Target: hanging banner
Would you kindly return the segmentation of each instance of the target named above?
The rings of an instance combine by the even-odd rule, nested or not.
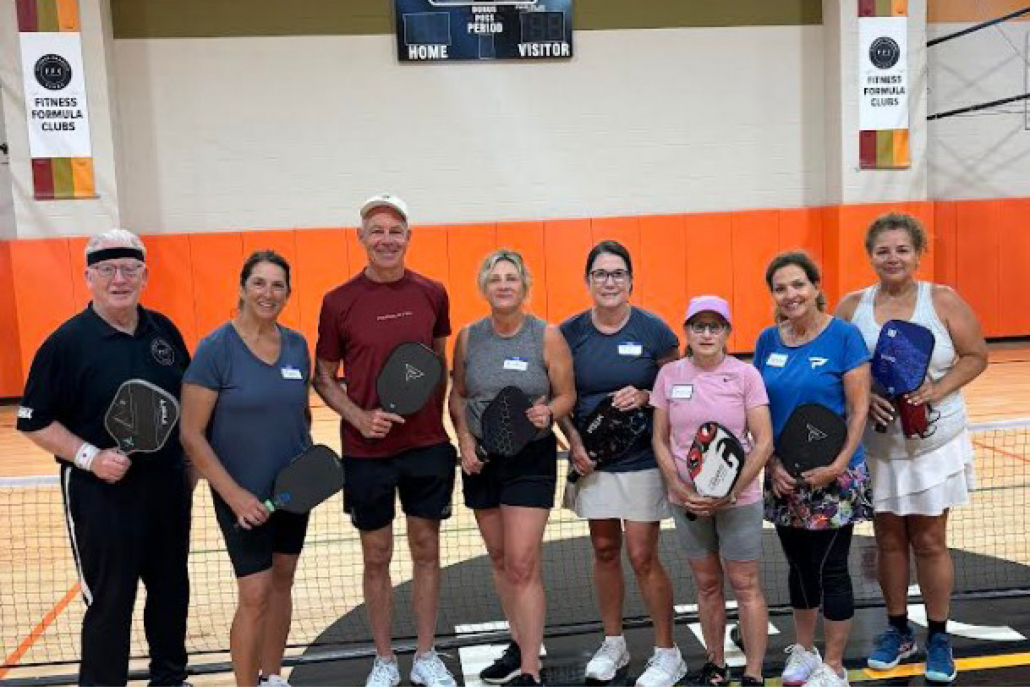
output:
[[[34,197],[39,200],[95,198],[95,189],[90,132],[79,23],[78,0],[17,0],[26,117],[34,184]]]
[[[860,168],[865,169],[897,169],[910,167],[909,128],[909,100],[907,58],[907,35],[908,29],[907,0],[859,0],[859,92]]]

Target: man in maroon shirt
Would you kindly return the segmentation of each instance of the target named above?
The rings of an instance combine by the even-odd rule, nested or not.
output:
[[[404,342],[420,342],[432,348],[445,363],[445,341],[450,332],[448,296],[442,284],[405,269],[405,257],[410,238],[407,206],[396,196],[381,194],[370,199],[362,206],[359,239],[368,254],[368,265],[357,275],[325,296],[321,310],[314,386],[326,404],[341,415],[341,437],[347,478],[344,493],[346,508],[360,533],[364,565],[363,590],[377,655],[366,686],[393,687],[401,680],[391,643],[392,587],[389,569],[392,556],[395,497],[399,494],[408,527],[408,540],[413,561],[413,603],[419,643],[411,674],[411,683],[433,687],[450,687],[456,683],[433,649],[440,587],[439,523],[450,516],[457,457],[443,426],[444,385],[422,409],[405,418],[382,410],[376,391],[376,377],[393,348]],[[336,376],[342,361],[347,385],[342,388]]]

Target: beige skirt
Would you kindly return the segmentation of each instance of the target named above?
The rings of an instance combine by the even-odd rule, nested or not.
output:
[[[581,518],[593,520],[608,519],[618,519],[637,522],[656,522],[671,517],[671,508],[667,499],[665,486],[658,468],[639,471],[612,473],[601,471],[593,473],[579,480],[575,502],[570,507]]]

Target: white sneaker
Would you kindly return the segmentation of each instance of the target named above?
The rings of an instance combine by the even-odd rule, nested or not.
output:
[[[799,644],[795,644],[785,648],[785,653],[789,654],[782,676],[782,683],[786,686],[797,686],[806,684],[809,679],[822,664],[822,660],[818,649],[814,647],[809,651]]]
[[[617,672],[629,664],[630,658],[624,637],[620,635],[616,637],[607,637],[587,665],[584,675],[588,679],[608,682],[613,679]]]
[[[376,656],[372,670],[366,680],[365,687],[397,687],[400,682],[400,675],[396,659],[386,659]]]
[[[276,674],[271,674],[266,676],[262,676],[261,684],[270,687],[291,687],[288,681],[281,676]]]
[[[414,658],[410,678],[411,684],[427,687],[456,687],[457,683],[434,649],[431,649],[425,653]]]
[[[670,687],[680,681],[687,674],[687,666],[678,647],[668,648],[655,648],[653,655],[648,661],[646,669],[636,681],[636,687]]]
[[[844,677],[839,676],[834,669],[824,663],[820,663],[820,665],[811,675],[807,682],[804,683],[804,687],[850,687],[846,672]]]

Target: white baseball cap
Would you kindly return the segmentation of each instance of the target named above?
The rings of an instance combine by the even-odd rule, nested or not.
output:
[[[369,213],[378,208],[386,207],[391,209],[400,214],[404,221],[408,222],[408,209],[406,203],[400,198],[389,193],[383,193],[373,196],[364,202],[360,210],[361,219],[365,219]]]

